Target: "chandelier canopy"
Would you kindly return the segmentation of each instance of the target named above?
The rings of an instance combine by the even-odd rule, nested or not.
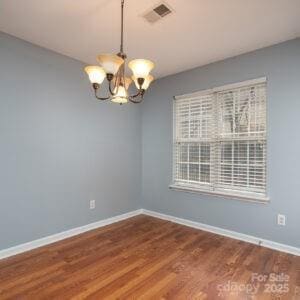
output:
[[[131,78],[125,75],[125,62],[127,57],[123,50],[124,22],[124,0],[121,0],[121,35],[120,52],[117,54],[101,54],[97,56],[97,60],[100,66],[89,66],[85,67],[85,71],[88,75],[92,85],[95,95],[98,100],[111,100],[112,102],[121,104],[130,102],[137,103],[141,102],[146,91],[154,78],[150,73],[154,67],[154,63],[152,61],[144,59],[135,59],[129,62],[128,66],[132,71],[133,74]],[[108,89],[109,95],[106,97],[100,97],[98,94],[100,87],[106,77],[108,84]],[[136,94],[130,96],[128,90],[133,80],[137,89]]]

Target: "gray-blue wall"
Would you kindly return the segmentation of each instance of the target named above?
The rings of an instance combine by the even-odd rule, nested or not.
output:
[[[300,243],[300,88],[300,39],[291,41],[212,64],[185,72],[163,78],[154,82],[142,106],[142,170],[143,174],[142,187],[142,206],[148,209],[216,226],[299,247]],[[260,77],[268,76],[268,190],[270,198],[270,204],[258,204],[216,197],[170,190],[168,188],[172,178],[172,96],[193,92],[222,85]],[[277,225],[277,213],[285,214],[287,223],[284,228]]]
[[[299,136],[300,108],[300,39],[291,41],[161,79],[153,83],[142,105],[126,105],[122,106],[98,102],[94,99],[87,79],[82,70],[82,63],[4,34],[0,33],[0,249],[6,248],[52,234],[136,209],[141,207],[300,247],[300,181],[298,171],[300,167],[300,140]],[[254,78],[268,76],[268,187],[271,200],[269,204],[258,204],[217,197],[169,190],[172,171],[172,96],[192,92],[225,84]],[[276,223],[277,212],[287,216],[287,226],[279,227]],[[89,202],[92,198],[96,200],[96,210],[89,210]]]
[[[6,248],[62,231],[133,210],[140,207],[141,170],[140,107],[136,105],[126,105],[122,106],[97,102],[94,98],[87,78],[82,70],[84,64],[75,60],[35,46],[31,44],[4,34],[0,33],[0,249]],[[89,210],[89,202],[92,198],[96,200],[96,210]]]

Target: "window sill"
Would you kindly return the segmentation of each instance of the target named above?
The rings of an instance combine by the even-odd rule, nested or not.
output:
[[[251,195],[251,193],[249,193],[249,195],[235,193],[235,194],[224,192],[214,191],[202,189],[200,189],[196,187],[190,187],[176,184],[172,184],[168,187],[173,190],[187,192],[192,193],[196,193],[206,195],[210,195],[220,197],[232,198],[230,199],[245,201],[266,204],[270,202],[270,199],[267,197],[256,195]]]

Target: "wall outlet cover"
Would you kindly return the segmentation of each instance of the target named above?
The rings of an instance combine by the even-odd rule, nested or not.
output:
[[[95,208],[96,205],[95,200],[90,200],[90,209],[92,209],[90,210],[95,209]]]
[[[287,225],[286,224],[286,219],[285,215],[279,214],[278,213],[277,220],[277,224],[283,226]]]

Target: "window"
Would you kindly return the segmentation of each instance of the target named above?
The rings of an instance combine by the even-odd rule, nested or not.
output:
[[[175,97],[174,106],[174,134],[173,183],[171,187],[185,190],[205,192],[266,201],[266,79],[262,78],[182,96]]]

